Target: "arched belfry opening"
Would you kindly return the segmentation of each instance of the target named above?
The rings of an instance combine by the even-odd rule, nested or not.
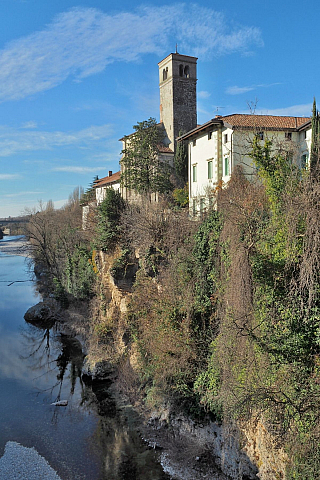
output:
[[[182,77],[183,77],[184,69],[183,70],[183,66],[181,63],[179,66],[179,76]]]
[[[187,64],[184,68],[184,76],[185,78],[189,78],[190,74],[189,64],[188,66]]]
[[[168,76],[168,68],[167,66],[164,70],[163,68],[163,81],[167,80]]]

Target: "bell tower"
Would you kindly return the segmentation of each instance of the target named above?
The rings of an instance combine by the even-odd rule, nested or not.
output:
[[[159,63],[160,111],[160,122],[164,125],[169,142],[170,148],[175,152],[176,139],[180,133],[185,133],[197,127],[197,109],[196,94],[197,72],[197,58],[176,53],[172,53]]]

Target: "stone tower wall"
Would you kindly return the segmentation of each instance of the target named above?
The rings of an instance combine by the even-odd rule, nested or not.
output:
[[[171,149],[175,151],[175,139],[179,136],[180,132],[186,132],[197,127],[197,121],[196,85],[197,79],[197,58],[178,54],[171,54],[159,63],[160,108],[160,120],[164,125],[168,138],[168,143]]]

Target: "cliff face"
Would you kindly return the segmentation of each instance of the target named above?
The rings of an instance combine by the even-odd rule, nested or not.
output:
[[[131,297],[132,278],[119,281],[115,280],[111,273],[119,252],[111,256],[100,252],[96,259],[99,271],[99,292],[94,309],[94,321],[89,344],[88,359],[91,366],[102,360],[118,364],[118,378],[116,383],[121,394],[126,396],[144,419],[143,436],[152,446],[159,446],[162,450],[162,462],[165,470],[176,478],[195,480],[208,473],[211,479],[227,478],[236,480],[243,479],[279,480],[285,478],[286,455],[277,445],[261,420],[252,418],[251,421],[240,424],[229,424],[209,421],[197,422],[174,410],[163,400],[155,411],[145,406],[143,388],[139,379],[139,364],[135,347],[130,344],[127,320],[128,303]]]
[[[116,285],[115,280],[111,274],[111,270],[115,261],[119,256],[119,251],[116,251],[113,255],[108,255],[103,252],[99,252],[95,258],[96,266],[98,271],[97,290],[95,298],[92,302],[91,309],[92,313],[87,362],[89,366],[93,367],[99,361],[104,360],[116,365],[127,350],[128,335],[126,318],[127,308],[127,304],[130,297],[130,281],[123,282],[122,288]]]
[[[245,438],[245,443],[243,447],[243,450],[250,459],[254,462],[258,469],[258,477],[263,480],[272,479],[278,480],[286,478],[285,472],[288,461],[288,457],[282,448],[276,444],[275,440],[266,428],[262,420],[252,418],[252,420],[241,426],[241,431]]]
[[[206,467],[212,473],[213,463],[227,478],[236,480],[244,479],[276,480],[285,479],[285,473],[287,457],[283,450],[275,443],[274,439],[267,430],[261,420],[253,419],[240,425],[239,424],[208,422],[198,423],[180,414],[172,414],[169,409],[163,408],[149,417],[149,424],[154,430],[148,434],[152,441],[162,443],[162,433],[171,430],[171,439],[177,442],[180,447],[179,453],[180,469],[183,464],[190,469],[195,468],[198,461],[204,471],[203,463],[207,463]],[[173,463],[177,462],[171,448],[171,458],[169,453],[168,457]],[[186,479],[186,473],[180,477]]]

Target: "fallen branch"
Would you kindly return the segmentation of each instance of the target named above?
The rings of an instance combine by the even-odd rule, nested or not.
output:
[[[15,283],[19,283],[32,282],[33,280],[31,279],[29,280],[22,280],[12,281],[8,284],[6,285],[9,286],[10,286],[14,284]],[[6,283],[9,281],[5,280],[1,280],[3,281],[0,281],[2,283]]]

